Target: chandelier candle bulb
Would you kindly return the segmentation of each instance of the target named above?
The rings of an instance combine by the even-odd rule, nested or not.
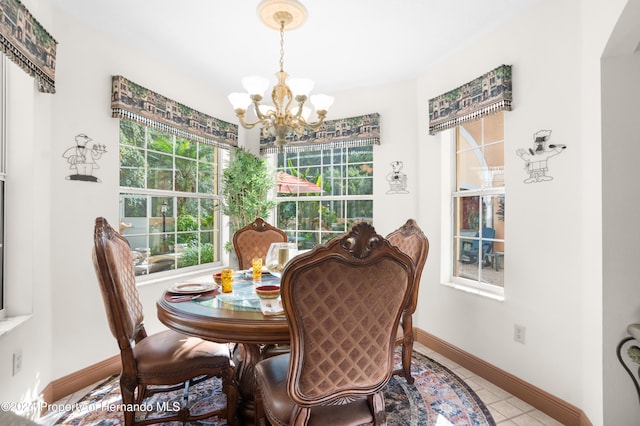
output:
[[[262,98],[268,87],[269,83],[268,79],[263,77],[257,76],[251,76],[243,78],[242,82],[243,86],[249,95],[255,96],[258,95]]]
[[[332,106],[333,102],[333,97],[327,95],[321,94],[311,95],[311,102],[319,113],[321,111],[327,111]]]
[[[235,92],[228,95],[228,98],[235,110],[241,110],[245,111],[251,103],[251,97],[246,93]]]
[[[292,78],[289,82],[289,86],[292,92],[296,97],[296,101],[298,96],[303,96],[307,97],[313,88],[315,83],[311,80],[306,78]]]

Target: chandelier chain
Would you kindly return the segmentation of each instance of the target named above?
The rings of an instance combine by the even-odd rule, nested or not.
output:
[[[285,22],[281,20],[280,33],[280,72],[283,72],[284,58],[284,32]]]

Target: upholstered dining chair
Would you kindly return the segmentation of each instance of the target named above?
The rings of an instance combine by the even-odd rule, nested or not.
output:
[[[325,425],[386,424],[383,390],[392,375],[396,332],[403,309],[412,290],[414,267],[411,259],[375,232],[371,225],[363,222],[357,224],[341,238],[336,238],[292,259],[283,272],[281,280],[281,296],[291,335],[291,352],[262,360],[256,366],[255,373],[259,391],[258,396],[259,406],[272,425]]]
[[[261,257],[264,265],[266,255],[271,244],[277,242],[287,242],[288,240],[286,233],[263,220],[262,218],[256,218],[253,222],[240,229],[234,233],[232,242],[238,261],[240,269],[247,269],[251,268],[251,260],[256,257]]]
[[[103,217],[95,219],[93,261],[102,295],[110,329],[119,346],[122,365],[120,384],[123,403],[132,407],[143,402],[146,397],[154,393],[171,391],[185,387],[182,408],[163,417],[137,420],[135,411],[124,410],[125,425],[138,425],[174,421],[189,421],[208,418],[214,415],[226,418],[228,424],[235,424],[235,413],[238,393],[235,381],[235,369],[231,363],[228,346],[180,334],[169,330],[147,336],[143,322],[142,305],[136,288],[132,257],[128,241],[113,229]],[[221,378],[222,389],[226,397],[226,406],[216,410],[197,414],[190,413],[187,403],[189,386],[214,376]]]
[[[411,360],[413,348],[414,336],[413,331],[412,316],[417,307],[419,289],[422,271],[424,267],[428,254],[429,248],[429,241],[414,219],[408,219],[404,225],[391,233],[386,237],[389,242],[411,257],[414,263],[415,269],[413,290],[403,313],[401,322],[397,335],[396,344],[402,346],[402,369],[394,371],[394,373],[403,376],[409,384],[413,383],[414,379],[411,375]]]

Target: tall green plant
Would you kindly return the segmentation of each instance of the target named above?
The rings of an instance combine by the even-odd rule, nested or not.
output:
[[[222,212],[229,217],[231,236],[239,229],[252,222],[258,217],[265,217],[269,215],[270,211],[275,205],[275,201],[267,199],[269,191],[275,186],[274,176],[268,171],[267,162],[242,148],[231,150],[230,159],[223,172],[222,189]],[[231,250],[231,244],[227,242],[226,249]]]

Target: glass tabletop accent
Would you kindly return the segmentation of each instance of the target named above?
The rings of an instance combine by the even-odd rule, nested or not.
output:
[[[257,312],[261,311],[261,300],[257,295],[255,291],[256,287],[262,285],[279,285],[281,279],[269,274],[264,274],[261,281],[253,281],[251,277],[247,277],[243,274],[234,274],[233,291],[230,293],[222,293],[217,295],[213,298],[196,299],[192,302],[199,305],[221,309],[239,311],[248,311]]]

